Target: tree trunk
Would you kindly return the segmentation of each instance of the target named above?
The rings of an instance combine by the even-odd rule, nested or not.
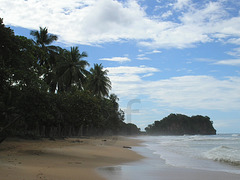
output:
[[[78,135],[79,136],[83,136],[83,126],[82,124],[79,128]]]
[[[6,133],[5,135],[6,130],[7,130],[13,126],[21,117],[22,116],[18,115],[4,127],[0,129],[0,143],[2,143],[7,137]]]

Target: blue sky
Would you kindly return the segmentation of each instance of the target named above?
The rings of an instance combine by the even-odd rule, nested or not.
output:
[[[80,51],[86,51],[89,57],[85,59],[92,65],[96,63],[102,63],[105,68],[109,70],[109,76],[112,82],[112,93],[118,94],[120,106],[126,113],[126,121],[134,123],[143,129],[148,125],[172,113],[182,113],[190,116],[199,114],[210,117],[218,133],[240,133],[240,0],[234,0],[117,0],[70,0],[66,1],[60,0],[0,0],[0,17],[4,18],[4,23],[9,26],[19,35],[29,36],[30,30],[37,29],[41,26],[48,28],[50,33],[58,35],[59,39],[56,44],[65,48],[73,46],[79,46]]]

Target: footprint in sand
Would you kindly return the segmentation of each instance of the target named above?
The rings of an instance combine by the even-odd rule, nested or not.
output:
[[[38,178],[36,179],[47,180],[47,179],[44,175],[43,173],[39,173],[39,175],[38,173],[36,177]]]

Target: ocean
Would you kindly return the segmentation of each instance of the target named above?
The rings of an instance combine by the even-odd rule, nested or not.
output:
[[[107,179],[124,180],[130,180],[134,179],[145,180],[145,179],[152,180],[200,180],[204,179],[211,180],[224,180],[228,179],[235,180],[240,180],[240,134],[219,134],[217,135],[196,135],[192,136],[188,135],[182,136],[144,136],[134,137],[132,138],[142,140],[142,146],[132,148],[132,150],[144,156],[145,158],[139,161],[115,166],[100,168],[99,173]]]
[[[148,149],[154,154],[164,161],[166,165],[188,168],[204,170],[213,171],[220,171],[233,173],[240,174],[240,134],[220,134],[216,135],[196,135],[192,136],[188,135],[182,136],[145,136],[137,138],[144,141],[143,145]]]

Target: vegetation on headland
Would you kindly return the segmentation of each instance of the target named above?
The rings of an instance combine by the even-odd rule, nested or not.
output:
[[[12,30],[4,25],[2,19],[0,19],[0,98],[0,142],[6,137],[10,135],[16,135],[26,137],[56,137],[111,134],[135,134],[140,132],[136,125],[124,123],[124,112],[119,108],[118,97],[114,94],[108,94],[111,87],[111,83],[107,73],[101,64],[96,64],[88,71],[86,68],[90,65],[84,58],[88,57],[86,52],[80,53],[78,47],[71,47],[70,51],[60,47],[51,45],[51,43],[57,40],[57,36],[48,33],[48,28],[40,28],[40,31],[32,31],[31,34],[34,38],[34,40],[21,36],[16,36]]]
[[[145,128],[147,134],[152,135],[186,135],[184,134],[191,135],[214,135],[216,134],[216,130],[215,130],[209,117],[205,116],[198,115],[189,117],[185,115],[179,114],[170,114],[170,115],[166,117],[159,121],[156,121],[152,124]]]

